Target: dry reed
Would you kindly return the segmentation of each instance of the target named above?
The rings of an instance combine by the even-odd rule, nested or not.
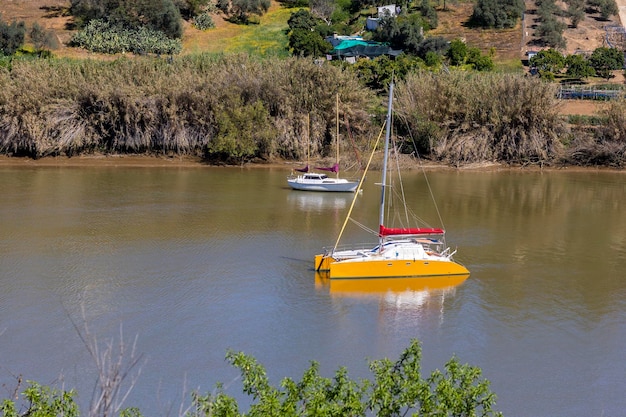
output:
[[[172,62],[156,59],[121,59],[113,62],[52,60],[48,61],[14,61],[11,70],[0,72],[0,152],[35,157],[64,154],[71,155],[96,152],[109,153],[143,153],[190,154],[225,158],[233,156],[242,160],[253,158],[303,158],[309,145],[303,134],[302,121],[308,113],[314,121],[311,137],[311,147],[318,156],[330,152],[334,128],[335,94],[340,93],[343,110],[356,126],[366,130],[369,124],[367,110],[371,97],[353,76],[330,65],[320,67],[307,60],[295,59],[281,60],[275,59],[261,60],[242,55],[224,56],[205,55],[178,59]]]
[[[274,159],[303,160],[309,152],[312,158],[331,157],[335,151],[336,95],[340,98],[339,115],[341,123],[342,155],[351,156],[353,148],[366,153],[383,119],[385,100],[360,84],[355,73],[329,64],[317,65],[308,59],[261,59],[243,55],[206,55],[184,56],[173,61],[153,58],[124,58],[113,61],[79,60],[13,60],[10,68],[0,69],[0,153],[35,157],[97,153],[128,153],[202,156],[207,159],[238,163],[253,159]],[[395,108],[400,117],[396,122],[397,132],[405,138],[400,147],[407,153],[413,152],[415,143],[420,154],[454,165],[486,161],[547,164],[556,162],[595,163],[604,159],[613,165],[622,163],[626,139],[624,101],[614,101],[603,116],[604,123],[590,131],[570,131],[559,114],[554,85],[519,75],[454,71],[448,74],[436,74],[420,71],[408,75],[396,88]]]

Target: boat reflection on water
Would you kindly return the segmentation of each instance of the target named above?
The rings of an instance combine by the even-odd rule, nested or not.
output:
[[[317,212],[329,209],[342,210],[349,206],[354,195],[353,193],[322,193],[296,191],[289,193],[288,198],[289,204],[294,206],[301,210],[308,211],[315,211]]]
[[[351,298],[378,298],[388,306],[393,305],[398,308],[418,308],[426,304],[431,297],[436,296],[437,298],[452,293],[468,278],[469,274],[463,275],[428,277],[398,278],[363,279],[328,279],[328,272],[315,272],[315,285],[318,290],[328,290],[331,296]]]

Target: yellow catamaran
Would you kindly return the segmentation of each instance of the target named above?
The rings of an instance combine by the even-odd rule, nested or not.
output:
[[[384,226],[387,182],[387,164],[389,156],[389,147],[391,132],[391,121],[394,83],[392,82],[389,89],[389,97],[384,148],[384,155],[381,186],[381,198],[378,234],[378,243],[373,246],[337,250],[340,237],[333,248],[315,256],[315,269],[319,272],[325,272],[330,279],[394,278],[419,277],[439,277],[447,279],[455,277],[454,281],[461,282],[470,275],[467,268],[453,260],[454,253],[446,246],[444,237],[445,233],[442,228],[389,228]],[[349,212],[341,232],[350,216]]]

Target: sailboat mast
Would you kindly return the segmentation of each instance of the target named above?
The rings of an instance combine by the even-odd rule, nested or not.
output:
[[[386,121],[386,130],[384,148],[384,152],[381,187],[382,187],[381,194],[379,226],[384,226],[386,189],[387,185],[387,166],[389,150],[389,146],[391,131],[391,125],[392,105],[394,84],[392,80],[389,86],[389,90],[388,109]],[[379,237],[382,245],[383,237],[381,233]]]
[[[306,166],[308,171],[309,166],[310,154],[311,141],[310,138],[310,113],[307,113],[307,126],[306,130],[307,142],[307,164]]]
[[[336,164],[339,164],[339,95],[337,92],[336,97]],[[339,174],[338,169],[336,173],[336,178],[339,178]]]

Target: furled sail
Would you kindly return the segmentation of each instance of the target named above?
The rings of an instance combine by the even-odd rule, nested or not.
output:
[[[299,172],[305,173],[309,172],[309,166],[308,164],[303,168],[296,168],[295,170]]]
[[[332,167],[316,167],[316,169],[337,173],[339,172],[339,166],[336,162]]]

